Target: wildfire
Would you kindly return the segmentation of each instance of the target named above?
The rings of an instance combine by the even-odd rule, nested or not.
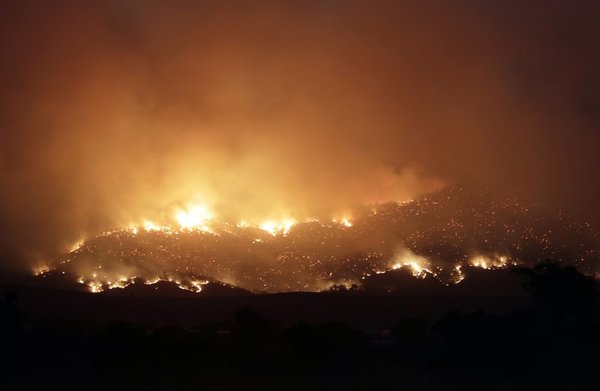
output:
[[[182,231],[193,231],[197,230],[213,234],[218,233],[220,229],[229,225],[234,226],[240,229],[257,228],[266,232],[273,236],[281,235],[286,236],[290,231],[292,227],[298,223],[296,219],[289,217],[277,220],[278,219],[257,220],[253,219],[249,220],[241,220],[235,223],[217,220],[215,213],[205,205],[201,204],[189,204],[184,208],[178,208],[172,211],[171,219],[164,219],[159,223],[154,220],[148,219],[143,219],[139,222],[129,224],[127,231],[135,235],[141,232],[159,232],[169,234],[175,234]],[[340,218],[333,218],[333,222],[347,228],[353,227],[353,223],[348,215],[344,215]],[[73,252],[79,249],[85,244],[85,240],[81,240],[69,248],[69,252]],[[111,231],[106,231],[100,235],[108,236],[123,230],[118,229]],[[300,220],[303,222],[315,222],[320,223],[320,219],[310,218]]]
[[[506,267],[508,263],[509,259],[507,256],[496,256],[492,257],[480,255],[473,257],[470,261],[470,266],[486,269],[493,269]]]
[[[166,229],[166,227],[161,227],[163,226],[158,225],[153,222],[149,220],[145,220],[143,224],[143,226],[144,230],[149,231],[161,231]]]
[[[183,203],[154,215],[143,215],[128,225],[98,234],[74,245],[53,264],[58,273],[66,271],[76,280],[93,292],[126,286],[139,276],[149,284],[170,280],[184,289],[199,293],[206,282],[196,276],[205,276],[215,281],[233,280],[239,287],[259,292],[304,291],[317,291],[333,283],[340,285],[340,281],[369,281],[367,277],[402,268],[417,278],[431,277],[445,284],[459,283],[476,268],[495,269],[528,262],[527,253],[507,242],[495,253],[482,235],[480,246],[467,239],[468,247],[460,245],[451,252],[441,245],[451,232],[460,238],[469,233],[452,218],[446,225],[433,229],[414,227],[409,216],[425,214],[432,204],[428,201],[407,206],[387,204],[369,214],[369,209],[343,210],[334,214],[304,217],[286,210],[274,210],[263,218],[256,215],[237,216],[228,211],[213,210],[207,205],[199,203]],[[528,248],[537,244],[527,230]],[[40,269],[35,274],[44,274],[49,268]]]
[[[397,258],[395,262],[391,266],[391,270],[396,270],[404,267],[408,267],[413,275],[414,276],[420,278],[425,278],[428,274],[437,275],[429,268],[429,261],[425,257],[419,256],[413,253],[409,250],[405,249]]]
[[[44,274],[50,271],[51,270],[49,266],[45,265],[41,265],[39,266],[35,267],[33,271],[34,275],[39,276]]]
[[[78,241],[72,244],[69,248],[69,252],[74,252],[81,248],[83,245],[85,241],[83,240],[78,240]]]
[[[453,280],[454,283],[457,284],[463,281],[465,277],[464,273],[462,271],[462,265],[458,264],[456,266],[455,264],[454,270],[452,274]]]
[[[199,229],[204,231],[211,232],[211,228],[206,224],[214,218],[214,214],[205,207],[201,205],[195,205],[184,210],[178,210],[175,215],[175,219],[176,221],[182,229],[192,230],[193,229]]]
[[[89,287],[90,292],[94,293],[98,293],[103,291],[104,289],[102,284],[94,281],[91,281],[87,283],[88,289]]]
[[[338,219],[333,219],[334,225],[315,219],[297,221],[291,218],[286,218],[279,220],[266,220],[261,223],[254,223],[250,220],[241,220],[237,223],[217,220],[212,212],[205,206],[195,205],[184,209],[173,210],[170,220],[156,220],[144,219],[138,224],[131,224],[128,229],[115,230],[102,233],[99,237],[110,237],[121,238],[134,237],[144,232],[151,232],[169,236],[176,236],[183,233],[199,232],[198,241],[213,240],[202,236],[200,232],[210,232],[214,238],[225,235],[226,240],[239,234],[246,235],[230,228],[235,227],[250,234],[255,235],[251,230],[259,229],[273,236],[253,237],[252,244],[263,243],[278,244],[279,237],[288,235],[296,224],[300,231],[304,225],[319,224],[324,228],[335,230],[341,239],[345,235],[353,235],[353,224],[349,217],[343,216]],[[404,268],[417,278],[434,277],[446,284],[459,283],[465,279],[465,266],[487,269],[502,268],[513,262],[507,255],[487,255],[477,254],[469,258],[464,258],[450,265],[435,266],[431,260],[403,246],[396,254],[391,262],[386,262],[381,253],[367,254],[364,260],[370,263],[355,278],[335,276],[323,269],[320,274],[327,277],[322,281],[306,280],[298,280],[297,285],[301,289],[313,290],[328,289],[333,285],[343,285],[348,289],[372,274],[381,274],[393,270]],[[123,288],[141,281],[148,286],[163,281],[172,282],[180,288],[193,292],[200,292],[209,281],[190,276],[188,272],[188,263],[184,268],[176,269],[182,265],[174,265],[176,275],[164,269],[157,274],[148,274],[146,270],[137,266],[129,266],[110,272],[111,268],[99,262],[91,271],[87,266],[74,271],[77,281],[91,292],[96,293],[117,288]],[[205,269],[199,268],[198,275],[205,275],[222,282],[231,271],[213,265],[213,258],[205,258],[211,262]],[[92,242],[80,241],[70,248],[72,256],[77,258],[98,251]],[[163,255],[181,257],[178,246],[175,253],[167,246],[160,244],[157,250]],[[319,269],[321,260],[308,255],[300,256],[310,262],[310,266]],[[282,252],[276,259],[288,262],[295,255],[290,252]],[[141,250],[135,247],[130,250],[129,256],[134,258],[139,256]],[[38,275],[43,275],[51,269],[45,266],[34,271]],[[254,249],[250,247],[243,257],[252,257]],[[264,256],[264,248],[255,246],[260,252],[260,256]],[[72,257],[66,257],[61,264],[71,261]],[[107,254],[110,259],[114,254],[111,249]],[[353,263],[352,268],[360,267]],[[116,257],[124,257],[123,253]],[[154,256],[151,251],[148,256]],[[159,235],[156,240],[161,240]]]
[[[337,223],[346,227],[349,228],[353,226],[353,224],[349,217],[345,216],[344,216],[340,219],[334,218],[332,221],[335,223]]]
[[[149,219],[143,219],[141,224],[135,223],[130,224],[128,229],[132,234],[137,235],[140,231],[151,232],[160,232],[172,234],[178,231],[184,231],[197,230],[213,233],[210,223],[214,218],[214,214],[206,207],[201,205],[194,205],[184,209],[178,209],[173,212],[172,221],[166,224],[161,224]],[[110,231],[103,234],[107,235],[118,231]],[[85,242],[81,241],[77,246],[80,247]]]
[[[509,257],[504,255],[475,255],[466,262],[460,261],[447,268],[442,266],[432,267],[433,263],[426,257],[415,253],[407,248],[401,248],[390,263],[372,264],[373,269],[363,271],[362,277],[384,273],[391,270],[406,268],[414,277],[423,279],[429,276],[437,278],[444,283],[459,283],[466,277],[462,267],[467,265],[485,269],[503,268],[509,264]],[[210,281],[187,276],[183,270],[176,275],[171,274],[144,276],[145,272],[139,269],[122,270],[116,274],[111,274],[99,264],[92,270],[78,270],[83,275],[76,280],[91,292],[96,293],[116,288],[124,288],[135,283],[138,278],[146,285],[152,285],[162,281],[172,282],[180,288],[193,292],[202,292],[202,287]],[[234,231],[228,231],[230,226],[226,223],[213,221],[214,215],[203,207],[193,207],[186,210],[179,210],[174,213],[174,221],[179,224],[175,228],[146,219],[139,225],[131,225],[129,229],[113,231],[100,235],[119,235],[120,232],[134,236],[141,232],[156,232],[166,235],[177,235],[181,232],[196,231],[206,232],[212,228],[207,225],[212,223],[219,237],[224,231],[235,235]],[[273,238],[254,238],[251,243],[260,243],[278,240],[278,236],[287,236],[293,226],[298,223],[294,220],[290,218],[281,220],[267,220],[258,225],[244,220],[233,224],[241,230],[260,229],[270,234]],[[349,287],[356,282],[352,278],[325,279],[321,284],[315,283],[321,288],[327,289],[334,284]],[[353,225],[348,218],[333,221],[342,226],[340,232],[344,232]],[[86,247],[86,242],[81,242],[72,250],[78,254],[93,249]],[[42,274],[48,271],[47,267],[36,271],[36,274]],[[300,221],[303,225],[320,221],[318,220]],[[223,276],[217,276],[218,281],[223,281]],[[314,285],[304,284],[306,289]],[[330,226],[324,223],[323,227]]]
[[[210,282],[206,280],[200,281],[202,280],[191,280],[190,283],[190,287],[179,285],[180,288],[189,290],[195,292],[201,292],[202,290],[202,286],[207,284]]]
[[[292,219],[287,219],[282,221],[277,221],[269,220],[264,222],[260,224],[259,228],[265,231],[274,236],[280,234],[287,235],[289,232],[292,226],[296,224],[296,221]]]
[[[247,228],[251,226],[246,220],[242,220],[235,226],[242,229]]]
[[[120,276],[113,280],[110,279],[106,280],[101,279],[96,273],[93,273],[90,279],[82,276],[77,279],[78,283],[86,286],[91,293],[100,293],[111,289],[120,288],[122,289],[136,283],[136,280],[140,279],[144,285],[154,285],[162,281],[174,282],[180,289],[182,289],[197,293],[201,292],[203,285],[209,284],[208,280],[191,279],[190,280],[170,277],[155,277],[146,281],[140,276],[132,276],[130,277]]]

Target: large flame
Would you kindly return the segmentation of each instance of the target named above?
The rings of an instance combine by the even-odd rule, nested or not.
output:
[[[198,229],[206,231],[211,231],[207,224],[211,220],[214,218],[213,213],[209,211],[207,207],[203,205],[193,205],[185,209],[179,210],[175,213],[175,218],[177,222],[182,229]]]
[[[428,275],[436,275],[431,268],[430,261],[426,257],[420,256],[408,249],[403,249],[399,251],[390,267],[393,271],[402,268],[407,267],[415,277],[424,278]]]
[[[292,219],[286,219],[282,221],[267,220],[260,224],[260,229],[264,230],[272,235],[282,234],[286,235],[290,230],[292,226],[297,222]]]

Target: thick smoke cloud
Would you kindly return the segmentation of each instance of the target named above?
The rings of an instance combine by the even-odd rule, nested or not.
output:
[[[27,267],[42,257],[51,257],[76,240],[165,210],[179,203],[196,199],[231,219],[294,216],[300,218],[338,213],[357,204],[411,198],[453,182],[476,182],[499,188],[526,187],[544,200],[561,204],[600,222],[596,201],[600,196],[597,177],[600,113],[600,42],[596,26],[600,11],[596,2],[519,2],[281,1],[225,2],[120,0],[116,1],[38,1],[0,2],[0,241],[4,268]]]

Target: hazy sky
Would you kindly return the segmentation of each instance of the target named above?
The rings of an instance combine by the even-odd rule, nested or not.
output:
[[[600,121],[600,2],[594,1],[223,1],[0,1],[0,246],[3,268],[26,264],[61,251],[75,240],[149,216],[157,216],[178,203],[201,202],[225,217],[255,219],[288,215],[298,218],[338,213],[356,204],[408,199],[455,182],[473,182],[502,188],[525,187],[545,201],[555,202],[600,223],[599,137]]]

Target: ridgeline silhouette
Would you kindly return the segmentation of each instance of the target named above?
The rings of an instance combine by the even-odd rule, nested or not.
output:
[[[532,299],[504,314],[491,313],[484,310],[464,311],[448,309],[445,315],[437,318],[426,318],[404,313],[399,321],[380,330],[358,329],[340,321],[313,323],[311,319],[287,324],[249,308],[242,308],[227,320],[216,319],[195,324],[162,326],[140,323],[114,322],[93,322],[40,318],[35,313],[26,314],[20,309],[21,299],[11,292],[0,302],[2,358],[2,389],[77,389],[83,385],[89,390],[152,389],[293,389],[368,389],[388,387],[455,390],[474,389],[518,389],[591,390],[600,387],[600,379],[595,360],[600,343],[598,295],[594,281],[570,268],[546,262],[532,268],[521,268],[510,271],[511,275],[520,280]],[[358,303],[355,293],[338,294],[338,299]],[[299,305],[297,300],[289,299],[289,306]],[[329,297],[331,293],[321,293],[320,297]]]

